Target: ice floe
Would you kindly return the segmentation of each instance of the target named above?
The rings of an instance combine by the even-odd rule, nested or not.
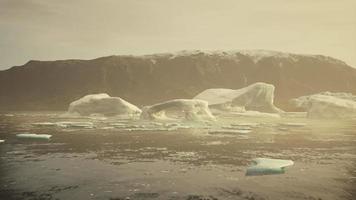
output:
[[[52,127],[69,128],[83,128],[90,129],[94,128],[94,124],[91,122],[86,122],[68,121],[64,121],[60,122],[38,122],[30,124],[33,126],[42,127]]]
[[[280,123],[281,126],[294,127],[303,127],[307,125],[307,123],[303,123],[293,122],[286,122],[284,123]]]
[[[295,163],[291,160],[272,159],[268,158],[255,158],[257,159],[253,159],[253,165],[248,168],[246,172],[246,175],[249,176],[264,175],[281,174],[285,173],[285,168],[293,165]]]
[[[27,133],[23,133],[21,134],[16,134],[17,137],[20,138],[38,139],[49,139],[53,136],[52,135],[46,134],[35,134]]]
[[[58,124],[56,125],[62,128],[83,128],[90,129],[94,128],[94,124],[91,122],[78,122],[62,121],[64,122],[59,122],[55,123]]]

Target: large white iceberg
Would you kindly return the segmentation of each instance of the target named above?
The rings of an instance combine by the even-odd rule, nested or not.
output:
[[[136,106],[124,100],[119,97],[110,97],[108,94],[103,93],[99,94],[95,94],[87,95],[71,103],[68,110],[69,113],[77,113],[81,115],[85,116],[93,114],[100,114],[108,116],[123,115],[139,115],[142,111]]]
[[[244,109],[249,110],[271,113],[278,113],[282,111],[273,104],[274,100],[274,92],[275,88],[273,85],[260,82],[257,82],[247,87],[235,90],[231,89],[218,88],[214,89],[208,89],[195,96],[194,99],[199,99],[204,100],[208,102],[210,107],[219,108],[217,109],[232,111],[244,111]]]
[[[155,119],[161,120],[165,120],[178,119],[182,118],[184,119],[196,121],[203,120],[215,120],[215,117],[211,113],[208,106],[208,102],[202,100],[192,99],[175,99],[153,105],[144,107],[141,116],[142,119],[157,120]]]
[[[285,173],[285,168],[289,166],[291,166],[295,163],[291,160],[271,159],[269,158],[257,158],[253,160],[253,165],[248,168],[246,172],[247,177],[248,176],[263,175],[282,174]]]
[[[291,100],[291,103],[295,105],[296,107],[304,109],[306,111],[309,118],[347,118],[356,116],[356,96],[349,93],[338,93],[325,92],[321,93],[307,96],[304,96]]]

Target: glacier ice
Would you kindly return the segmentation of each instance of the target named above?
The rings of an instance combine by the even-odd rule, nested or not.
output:
[[[285,168],[293,165],[295,163],[291,160],[272,159],[268,158],[255,158],[257,159],[253,159],[253,165],[248,168],[246,172],[246,176],[266,175],[278,174],[282,174],[285,172]]]
[[[157,120],[173,120],[181,118],[188,120],[198,121],[203,120],[215,120],[215,118],[210,111],[208,106],[208,102],[203,100],[193,99],[175,99],[171,100],[149,106],[144,107],[141,116],[142,119]]]
[[[237,111],[243,112],[245,108],[247,110],[264,112],[269,113],[278,113],[283,112],[273,104],[274,100],[274,93],[275,87],[270,84],[258,82],[243,88],[237,90],[221,88],[208,89],[195,96],[194,99],[199,99],[204,100],[208,102],[210,107],[213,108],[230,111],[239,110]]]
[[[110,97],[108,94],[102,93],[100,94],[95,94],[87,95],[71,103],[68,110],[68,113],[74,113],[72,114],[79,113],[80,115],[87,116],[93,114],[102,114],[107,116],[124,115],[129,115],[127,116],[135,115],[140,115],[141,111],[138,107],[124,100],[119,97]]]
[[[35,134],[27,133],[24,133],[20,134],[15,135],[19,138],[23,138],[36,139],[49,139],[53,136],[52,135],[46,134]]]
[[[324,92],[320,93],[307,96],[303,96],[298,98],[292,99],[291,102],[295,106],[299,108],[305,109],[309,118],[347,118],[356,116],[356,96],[349,93],[339,93]]]

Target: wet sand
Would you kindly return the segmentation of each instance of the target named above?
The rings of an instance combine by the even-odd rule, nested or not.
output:
[[[118,200],[131,199],[193,200],[276,199],[305,199],[314,200],[356,199],[356,121],[352,120],[337,121],[309,120],[302,118],[265,119],[261,118],[235,118],[234,122],[251,122],[260,124],[249,133],[240,134],[221,131],[212,132],[204,128],[185,128],[174,130],[124,130],[108,127],[108,119],[90,119],[97,127],[92,129],[68,129],[53,127],[38,127],[30,124],[36,122],[49,122],[64,121],[69,119],[59,119],[57,115],[49,113],[25,114],[16,113],[12,116],[1,114],[0,119],[0,139],[7,140],[0,144],[0,199],[106,199]],[[255,157],[263,157],[294,160],[295,164],[287,169],[285,174],[258,176],[245,176],[246,169]],[[15,134],[25,132],[54,135],[50,140],[18,139]],[[305,123],[307,125],[290,124],[286,126],[287,122]]]

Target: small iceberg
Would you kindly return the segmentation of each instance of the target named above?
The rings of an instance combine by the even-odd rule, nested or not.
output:
[[[38,134],[22,133],[24,134],[19,134],[15,135],[19,138],[23,138],[34,139],[49,139],[53,136],[52,135],[44,134]]]
[[[285,173],[285,168],[294,165],[294,162],[291,160],[271,159],[269,158],[255,158],[257,159],[253,159],[253,165],[248,168],[246,172],[246,176],[268,175],[278,174],[282,174]]]

